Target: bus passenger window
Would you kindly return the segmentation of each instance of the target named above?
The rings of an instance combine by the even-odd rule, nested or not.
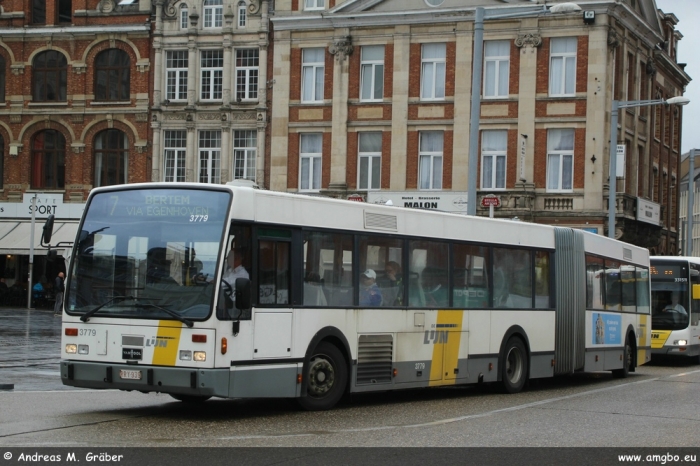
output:
[[[359,252],[360,262],[359,267],[360,273],[370,270],[374,271],[375,277],[375,283],[381,295],[380,307],[396,307],[403,306],[405,288],[402,268],[403,258],[403,240],[397,238],[382,236],[364,235],[359,237]],[[363,284],[362,276],[360,276],[359,284],[361,288],[354,291],[358,298],[358,303]],[[391,274],[398,268],[398,274]]]
[[[304,242],[303,305],[308,306],[318,306],[345,307],[352,306],[353,300],[352,271],[353,239],[352,235],[334,233],[309,231],[304,233]]]
[[[641,267],[636,267],[636,283],[637,287],[636,294],[637,313],[649,314],[650,310],[649,294],[650,284],[650,279],[649,270]]]
[[[454,262],[454,270],[453,307],[469,309],[480,308],[488,308],[490,299],[489,292],[488,272],[490,267],[489,260],[489,248],[485,247],[457,244],[453,246]]]
[[[549,283],[550,285],[550,253],[547,251],[535,251],[535,308],[540,309],[545,309],[550,308],[553,306],[550,300]]]
[[[604,260],[601,258],[587,254],[586,257],[586,308],[589,309],[604,310],[604,279],[605,275]]]
[[[499,248],[494,248],[494,308],[532,308],[533,290],[531,259],[531,252],[526,250]]]
[[[408,291],[410,307],[426,307],[434,309],[449,307],[449,300],[450,294],[449,289],[448,262],[448,243],[433,241],[409,241],[409,270]]]

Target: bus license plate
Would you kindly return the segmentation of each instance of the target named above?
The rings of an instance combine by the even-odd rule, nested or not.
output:
[[[142,378],[142,372],[139,370],[120,370],[120,378],[122,379],[141,380]]]

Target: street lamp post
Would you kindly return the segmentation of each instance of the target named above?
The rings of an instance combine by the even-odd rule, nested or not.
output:
[[[608,229],[608,237],[615,238],[616,189],[617,177],[616,166],[616,162],[618,111],[622,108],[627,108],[647,106],[652,106],[661,104],[668,105],[684,105],[688,104],[690,100],[686,97],[682,96],[678,96],[665,100],[666,99],[631,101],[621,101],[613,100],[611,110],[611,114],[609,164],[609,184]]]
[[[502,19],[512,17],[524,17],[552,13],[563,13],[579,11],[582,9],[576,4],[571,2],[567,2],[554,5],[548,9],[546,5],[525,11],[489,14],[487,18],[484,7],[477,7],[475,11],[474,34],[474,47],[471,101],[469,144],[468,183],[467,214],[472,216],[476,215],[477,193],[478,147],[483,61],[483,53],[484,41],[483,36],[485,19]]]

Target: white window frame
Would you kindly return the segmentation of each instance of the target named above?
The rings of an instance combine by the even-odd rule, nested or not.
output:
[[[204,29],[219,28],[223,27],[223,0],[204,0],[203,11],[203,25]]]
[[[418,189],[424,191],[433,190],[442,190],[442,181],[444,170],[444,132],[440,131],[421,131],[419,134],[419,149],[418,172]],[[442,139],[442,149],[438,151],[424,149],[423,144],[423,138],[429,135],[437,135],[438,133]],[[439,173],[436,172],[439,161]],[[424,167],[427,168],[427,174]],[[425,159],[428,163],[424,163]],[[423,181],[427,181],[427,184]]]
[[[200,65],[201,69],[200,76],[200,99],[206,101],[219,101],[223,99],[223,50],[219,49],[217,50],[204,50],[200,51]],[[221,66],[205,66],[204,59],[219,60]],[[216,57],[206,58],[207,54],[218,52],[220,56]],[[205,85],[205,80],[210,83]]]
[[[546,192],[573,192],[574,176],[574,165],[575,129],[549,129],[547,133],[547,169]],[[557,132],[561,132],[558,138],[561,142],[561,136],[564,132],[568,132],[571,140],[571,147],[553,147],[555,137]],[[568,175],[565,173],[564,162],[569,157],[569,168]],[[563,182],[565,175],[567,175],[571,186],[565,188]]]
[[[445,100],[446,77],[446,58],[447,48],[445,43],[438,43],[434,44],[422,44],[421,49],[421,85],[420,100],[427,101],[441,101]],[[425,53],[427,47],[441,46],[440,45],[444,47],[444,53],[442,57],[426,58]],[[441,89],[437,82],[442,81]],[[428,82],[433,84],[428,86]],[[430,77],[430,81],[426,78]]]
[[[314,137],[319,139],[321,151],[323,146],[323,133],[301,133],[299,140],[300,147],[299,152],[299,192],[316,192],[320,191],[322,183],[322,152],[301,152],[304,145],[304,139]],[[308,168],[307,173],[304,173],[304,161],[306,161]],[[305,178],[306,178],[308,188],[303,187]]]
[[[166,51],[166,99],[173,101],[182,101],[187,100],[188,70],[189,54],[187,50],[174,50],[172,51]],[[176,53],[178,57],[173,57]]]
[[[245,4],[246,3],[240,3],[238,7],[238,23],[237,21],[238,28],[242,29],[246,27],[247,23],[247,8]]]
[[[325,9],[325,0],[304,0],[304,10],[307,11],[317,10],[321,10]]]
[[[235,130],[233,141],[233,179],[245,179],[255,181],[256,177],[257,138],[257,130]],[[243,175],[239,177],[236,173],[242,171]]]
[[[163,134],[164,147],[163,164],[163,181],[168,182],[182,182],[186,181],[186,130],[165,130]]]
[[[508,98],[509,94],[509,79],[510,57],[510,41],[506,40],[501,40],[497,41],[486,41],[484,45],[484,59],[483,82],[483,97],[486,99],[493,99]],[[489,50],[489,45],[497,45],[508,44],[508,55],[499,55],[494,52]],[[487,92],[487,88],[490,83],[493,87],[493,92]],[[505,63],[505,70],[501,69],[501,65]],[[505,71],[505,80],[501,75]],[[489,65],[493,65],[491,69]],[[501,83],[505,83],[504,87]]]
[[[188,9],[187,5],[183,3],[181,6],[180,11],[180,29],[184,30],[188,29],[189,22],[188,13]]]
[[[217,184],[221,184],[221,140],[222,132],[219,130],[200,130],[199,133],[198,182],[202,183]]]
[[[552,38],[550,41],[550,58],[549,95],[557,97],[568,96],[575,96],[576,92],[576,70],[577,64],[576,59],[577,41],[577,37],[565,37],[561,38]],[[564,41],[573,41],[575,45],[573,52],[553,52],[555,43]],[[567,78],[570,78],[570,89],[567,93]],[[556,70],[560,71],[557,77]]]
[[[361,83],[360,90],[360,100],[364,102],[379,102],[383,101],[384,84],[384,73],[385,69],[384,62],[384,57],[385,47],[382,45],[375,45],[371,46],[363,46],[361,49],[361,56],[360,79]],[[382,59],[365,59],[365,51],[371,48],[377,50],[381,48],[382,54]],[[378,91],[374,86],[378,78],[381,78],[382,87],[381,91],[381,95],[377,95]],[[368,88],[370,97],[368,98],[363,97]],[[381,76],[377,75],[381,72]]]
[[[369,191],[381,189],[381,167],[382,145],[382,132],[358,132],[358,151],[357,180],[357,190]],[[363,137],[367,137],[370,135],[379,135],[379,151],[362,151],[363,146],[362,141]],[[379,173],[376,177],[377,182],[375,186],[372,182],[375,174],[373,167],[375,161],[378,161],[377,165],[377,169]],[[366,161],[367,167],[366,179],[363,181],[362,170],[363,161]]]
[[[316,103],[324,101],[325,61],[325,49],[321,48],[308,48],[306,49],[302,49],[302,78],[301,101],[303,103]],[[311,51],[319,51],[322,50],[324,59],[323,61],[311,61],[311,59],[305,60],[305,55]],[[316,79],[319,73],[320,71],[321,79],[320,88],[316,86]],[[305,99],[307,89],[311,86],[310,97]],[[313,78],[312,83],[307,83],[307,75]]]
[[[484,190],[505,190],[507,177],[507,142],[508,134],[507,130],[491,130],[482,132],[481,170],[482,172],[480,189]],[[487,141],[489,135],[503,140],[496,141],[495,147],[491,148]],[[498,169],[499,160],[502,164],[503,169],[500,178]]]
[[[235,88],[236,99],[240,99],[243,101],[254,101],[258,99],[259,73],[259,49],[236,49],[236,90]],[[249,61],[254,59],[255,65],[237,65],[242,61]],[[245,52],[249,54],[255,52],[252,56],[243,56]],[[242,83],[238,81],[242,79]]]

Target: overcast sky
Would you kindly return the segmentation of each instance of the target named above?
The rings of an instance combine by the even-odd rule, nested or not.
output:
[[[678,49],[678,63],[687,63],[685,70],[692,79],[684,95],[690,99],[690,103],[683,108],[682,153],[688,152],[692,148],[700,149],[700,8],[700,0],[656,0],[657,7],[665,13],[673,13],[679,20],[676,28],[683,36]]]

